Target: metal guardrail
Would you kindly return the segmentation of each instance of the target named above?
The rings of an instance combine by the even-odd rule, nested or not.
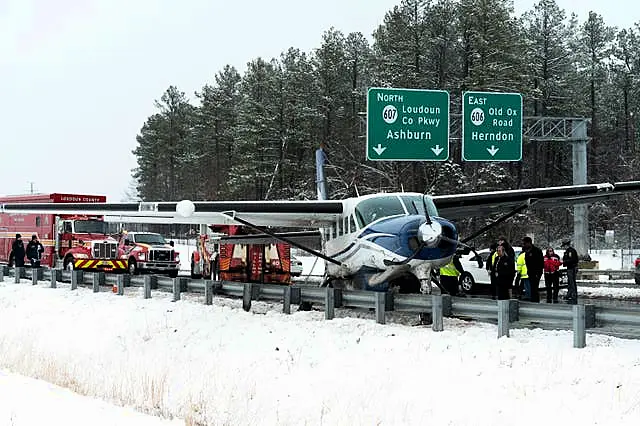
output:
[[[292,304],[313,304],[325,307],[325,318],[330,319],[334,318],[334,309],[339,307],[375,310],[377,323],[385,323],[385,312],[418,313],[432,315],[434,330],[442,330],[442,316],[499,323],[499,336],[508,335],[509,324],[519,327],[540,326],[562,329],[573,329],[575,333],[584,334],[586,329],[607,334],[620,335],[621,327],[627,329],[629,337],[640,338],[640,308],[619,308],[589,305],[541,304],[515,300],[499,301],[484,299],[453,297],[447,295],[397,294],[327,288],[232,282],[227,281],[195,280],[183,277],[171,278],[150,275],[133,277],[125,274],[84,273],[80,271],[67,271],[47,269],[33,270],[29,268],[15,268],[10,271],[6,266],[0,266],[0,281],[11,276],[16,283],[21,280],[15,276],[18,270],[22,279],[30,279],[34,285],[48,280],[54,288],[57,282],[70,282],[72,291],[79,285],[92,285],[95,292],[100,291],[100,286],[110,286],[115,293],[122,295],[125,287],[144,287],[145,298],[150,298],[152,289],[174,292],[174,301],[180,300],[180,292],[205,293],[206,304],[211,304],[212,294],[243,298],[243,309],[250,310],[252,300],[282,302],[284,313],[290,313]],[[579,336],[574,339],[574,345],[580,346],[585,340]]]

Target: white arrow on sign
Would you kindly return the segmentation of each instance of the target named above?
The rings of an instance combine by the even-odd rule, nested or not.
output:
[[[491,148],[487,148],[487,150],[490,154],[493,157],[499,150],[499,148],[497,148],[493,145],[492,144]]]
[[[382,147],[380,143],[375,147],[373,147],[373,150],[379,155],[380,155],[387,149],[386,147]]]
[[[442,148],[438,145],[435,145],[437,146],[431,148],[431,149],[437,157],[438,156],[444,151],[444,148]]]

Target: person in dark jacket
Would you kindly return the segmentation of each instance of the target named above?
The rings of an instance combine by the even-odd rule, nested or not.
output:
[[[525,236],[522,240],[522,246],[525,253],[525,259],[531,290],[531,302],[539,302],[539,282],[542,276],[544,268],[544,257],[541,249],[534,245],[533,245],[531,237]]]
[[[24,267],[25,251],[24,243],[21,238],[21,234],[16,234],[16,237],[12,244],[10,257],[15,263],[15,267]]]
[[[490,292],[492,299],[495,299],[497,295],[497,283],[494,275],[492,272],[493,264],[495,260],[497,249],[497,243],[492,243],[490,246],[490,252],[487,258],[486,263],[486,270],[490,277]]]
[[[509,290],[512,285],[515,272],[515,266],[513,258],[507,254],[505,247],[500,244],[497,248],[496,254],[491,269],[493,278],[496,283],[498,300],[505,300],[509,299]]]
[[[514,261],[515,263],[515,252],[513,248],[508,241],[505,236],[499,236],[498,241],[498,245],[502,245],[505,249],[505,254],[511,257]]]
[[[544,272],[546,292],[546,303],[558,303],[559,283],[559,275],[560,277],[559,269],[562,264],[559,256],[555,253],[553,248],[549,247],[546,251],[546,255],[544,257]]]
[[[27,244],[26,253],[28,259],[30,260],[32,268],[39,268],[42,255],[44,251],[44,247],[39,241],[36,235],[32,235],[31,241]]]
[[[579,261],[577,252],[571,245],[571,241],[565,240],[562,244],[562,248],[566,248],[563,257],[563,263],[567,270],[568,290],[566,300],[568,304],[577,304],[577,292],[576,277]]]

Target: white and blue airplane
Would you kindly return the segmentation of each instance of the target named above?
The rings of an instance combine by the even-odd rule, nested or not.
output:
[[[261,234],[249,236],[254,243],[259,239],[281,240],[326,260],[326,283],[342,287],[385,291],[393,286],[403,293],[418,292],[430,283],[432,270],[448,263],[459,247],[489,228],[485,227],[473,236],[460,240],[456,227],[450,220],[474,216],[484,217],[502,211],[511,211],[495,221],[494,225],[531,206],[553,206],[598,201],[627,193],[640,191],[640,181],[578,185],[437,196],[416,193],[378,193],[340,200],[278,201],[189,201],[169,202],[34,204],[14,203],[0,204],[0,212],[11,213],[87,214],[104,216],[105,221],[128,223],[166,223],[240,225],[252,228]],[[296,241],[311,234],[322,239],[322,249],[318,251]],[[273,232],[269,227],[321,230],[313,232]],[[318,177],[320,199],[324,190],[322,176]]]

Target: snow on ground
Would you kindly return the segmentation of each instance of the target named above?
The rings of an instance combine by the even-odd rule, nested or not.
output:
[[[322,312],[297,312],[288,316],[280,313],[281,305],[254,302],[251,313],[243,312],[240,300],[216,298],[213,306],[205,306],[201,296],[183,294],[183,301],[172,303],[168,294],[153,292],[153,300],[142,300],[140,289],[128,289],[125,298],[106,292],[95,294],[84,287],[72,292],[64,283],[57,289],[35,286],[24,283],[0,282],[0,369],[46,380],[85,395],[136,408],[147,413],[182,418],[187,424],[350,425],[421,425],[426,424],[471,425],[605,424],[637,425],[640,420],[640,342],[589,334],[586,349],[573,349],[571,331],[512,330],[511,338],[497,339],[496,326],[445,319],[445,331],[437,334],[428,327],[412,327],[401,324],[378,325],[370,319],[340,318],[325,322]],[[0,424],[11,424],[10,418],[0,416]]]
[[[640,299],[640,288],[638,287],[633,288],[629,287],[586,287],[579,284],[577,287],[579,296],[610,298],[621,299]],[[559,294],[563,295],[566,294],[566,289],[561,289]]]
[[[21,426],[50,425],[83,426],[89,425],[96,426],[145,426],[180,425],[180,420],[169,421],[142,414],[131,409],[118,407],[99,400],[78,395],[69,390],[43,381],[25,377],[0,370],[0,425]]]

